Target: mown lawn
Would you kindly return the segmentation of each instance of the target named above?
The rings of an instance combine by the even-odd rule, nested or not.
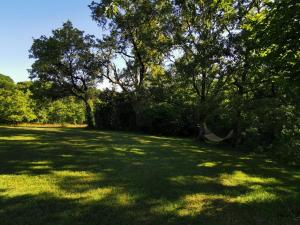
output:
[[[238,153],[201,145],[189,139],[169,138],[117,132],[108,132],[71,128],[22,128],[0,127],[0,225],[7,225],[156,225],[180,224],[211,225],[281,225],[300,224],[300,169],[285,167],[261,156]]]

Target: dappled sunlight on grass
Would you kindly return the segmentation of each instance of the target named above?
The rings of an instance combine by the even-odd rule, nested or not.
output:
[[[114,200],[115,204],[126,205],[131,204],[134,200],[133,196],[123,191],[121,187],[111,186],[101,186],[100,183],[103,178],[98,174],[84,172],[64,171],[57,171],[50,175],[41,175],[37,176],[25,175],[0,175],[0,185],[5,191],[0,194],[1,196],[12,197],[20,196],[28,194],[33,194],[37,195],[43,193],[47,193],[54,197],[66,199],[75,199],[84,203],[102,200],[109,196],[110,196],[109,201]],[[99,186],[94,184],[99,183]]]
[[[232,201],[240,203],[244,203],[257,202],[271,202],[279,199],[276,193],[270,191],[264,190],[265,189],[258,185],[256,186],[252,186],[251,189],[253,189],[253,190],[243,195],[241,195],[234,199]]]
[[[137,148],[133,148],[129,150],[129,152],[139,155],[145,155],[145,152],[142,150]]]
[[[197,165],[200,167],[213,167],[217,166],[217,163],[213,162],[205,162]]]
[[[196,176],[183,176],[171,177],[170,180],[172,182],[175,184],[179,184],[184,185],[191,183],[195,184],[199,183],[198,184],[211,182],[215,182],[216,179],[215,178],[203,176],[198,175]]]
[[[29,136],[10,136],[8,137],[0,137],[0,142],[1,140],[8,141],[24,141],[39,140],[35,137]]]
[[[209,208],[213,202],[217,200],[221,200],[225,199],[224,196],[220,195],[199,194],[198,194],[190,194],[192,195],[187,195],[182,198],[183,203],[183,207],[180,208],[177,212],[178,215],[181,216],[194,216],[201,213],[204,209]],[[214,210],[218,210],[218,208],[214,208]]]
[[[46,170],[51,169],[51,163],[49,163],[46,161],[40,161],[36,162],[30,163],[31,165],[28,167],[32,170]]]
[[[235,171],[231,174],[226,174],[228,173],[222,174],[220,175],[219,180],[222,185],[227,186],[231,186],[246,185],[251,187],[251,184],[269,184],[280,183],[275,178],[271,178],[252,176],[248,175],[245,173],[241,171]]]
[[[72,158],[73,156],[69,154],[63,154],[59,156],[62,156],[60,157],[67,158]]]
[[[134,138],[131,138],[139,143],[143,144],[147,144],[153,142],[151,140],[139,137],[132,137]]]
[[[83,129],[57,128],[22,128],[0,127],[0,217],[5,225],[14,217],[15,224],[78,225],[86,224],[93,225],[106,224],[138,225],[175,224],[244,225],[294,225],[294,218],[300,215],[300,171],[296,168],[288,168],[260,155],[240,153],[200,144],[188,139],[150,136],[123,132],[109,132]]]
[[[181,206],[180,202],[177,201],[175,202],[164,200],[157,200],[155,201],[150,202],[151,205],[153,205],[155,206],[151,208],[151,212],[159,214],[163,213],[170,214],[174,214],[175,216],[177,209],[178,211]]]
[[[84,128],[88,125],[84,124],[70,124],[66,123],[62,124],[56,123],[58,124],[53,124],[35,123],[20,123],[15,126],[23,128],[27,127],[34,128],[42,128],[40,127],[47,128]]]
[[[23,175],[1,175],[0,178],[0,187],[4,189],[5,191],[0,194],[7,197],[11,197],[20,196],[28,194],[38,194],[46,192],[49,193],[54,192],[58,189],[57,188],[55,184],[55,180],[53,178],[46,175],[40,175],[34,176],[25,174]]]

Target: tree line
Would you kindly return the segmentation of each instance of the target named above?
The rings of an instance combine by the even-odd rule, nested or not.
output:
[[[37,81],[28,81],[16,83],[8,76],[0,74],[0,123],[5,124],[16,124],[24,122],[47,123],[53,123],[64,124],[68,123],[73,124],[83,124],[85,121],[85,112],[83,108],[83,103],[79,101],[73,96],[57,96],[53,91],[51,83],[41,83]]]
[[[85,120],[89,126],[109,129],[136,130],[161,134],[194,136],[204,140],[208,128],[220,136],[225,136],[231,129],[234,135],[225,142],[237,147],[262,151],[271,151],[275,154],[292,161],[299,159],[300,153],[299,133],[300,117],[299,113],[300,31],[300,4],[293,0],[229,0],[186,1],[176,0],[155,1],[151,0],[107,0],[90,3],[92,18],[97,23],[103,34],[100,38],[87,34],[74,27],[70,21],[65,22],[62,27],[54,30],[50,36],[42,36],[34,41],[30,51],[30,56],[34,61],[30,73],[31,80],[51,84],[51,89],[61,97],[72,96],[83,103],[85,111]],[[110,88],[100,91],[97,87],[105,80],[110,83]]]

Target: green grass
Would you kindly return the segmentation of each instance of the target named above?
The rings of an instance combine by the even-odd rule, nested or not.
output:
[[[183,224],[208,225],[279,225],[300,224],[300,170],[283,166],[265,157],[253,154],[245,154],[203,145],[188,139],[157,137],[118,132],[108,132],[71,128],[22,128],[0,127],[0,225],[149,225]]]

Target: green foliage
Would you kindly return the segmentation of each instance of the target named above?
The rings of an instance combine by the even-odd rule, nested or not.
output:
[[[195,124],[196,118],[195,105],[193,104],[195,97],[191,94],[191,90],[179,86],[177,82],[173,82],[169,80],[165,79],[161,81],[152,82],[152,85],[147,89],[147,93],[144,94],[145,100],[139,109],[141,121],[137,124],[136,120],[135,107],[132,96],[122,92],[109,91],[109,90],[104,91],[98,96],[99,100],[96,106],[96,119],[97,127],[106,129],[125,130],[139,130],[156,134],[173,135],[179,135],[190,136],[195,134],[196,127]],[[164,85],[165,82],[169,82],[169,85]]]
[[[37,117],[36,121],[40,123],[58,123],[83,124],[85,121],[85,113],[84,106],[83,102],[79,102],[73,97],[67,97],[53,101],[49,101],[46,103],[41,104],[36,110],[36,113]]]
[[[0,89],[13,89],[15,85],[13,80],[8,76],[0,74]]]
[[[29,91],[25,92],[25,93],[21,91],[16,89],[10,90],[0,89],[0,122],[3,123],[9,123],[28,122],[33,121],[36,117],[33,111],[34,103],[30,98],[31,94]]]
[[[23,82],[18,82],[16,86],[17,89],[23,92],[30,91],[31,91],[31,87],[33,86],[34,82],[30,81],[25,81]]]
[[[129,130],[135,130],[136,128],[135,118],[133,106],[130,97],[120,93],[108,90],[101,92],[99,96],[98,95],[99,100],[96,106],[96,110],[95,114],[96,120],[96,124],[98,128],[110,129]]]
[[[298,136],[300,112],[299,83],[300,61],[299,42],[299,4],[292,0],[268,1],[237,0],[203,1],[190,0],[186,1],[117,0],[93,1],[90,5],[92,17],[101,27],[104,35],[99,40],[73,27],[71,22],[64,23],[62,28],[54,30],[49,37],[42,36],[34,41],[30,53],[34,61],[31,72],[31,78],[36,79],[32,84],[27,82],[17,84],[17,89],[25,93],[29,89],[36,103],[35,110],[38,122],[47,122],[82,121],[81,103],[69,101],[71,94],[84,102],[86,121],[92,128],[94,124],[94,111],[97,127],[106,129],[137,130],[160,134],[196,136],[200,139],[204,139],[203,124],[207,123],[210,130],[223,137],[229,130],[233,130],[233,137],[226,142],[236,148],[268,152],[277,157],[287,158],[293,163],[298,160]],[[111,90],[100,91],[95,87],[104,79],[110,82]],[[11,83],[8,78],[2,77],[2,83]]]
[[[47,94],[53,89],[51,84],[27,81],[25,82],[19,82],[17,85],[13,84],[0,89],[0,123],[16,123],[25,122],[52,123],[60,123],[81,124],[86,121],[85,116],[84,103],[71,96],[57,99],[53,99],[53,95]]]
[[[282,125],[282,129],[278,130],[280,131],[280,135],[277,136],[280,138],[276,138],[274,145],[275,152],[279,157],[284,159],[287,163],[290,163],[295,164],[300,163],[300,115],[299,111],[295,107],[290,105],[281,110],[284,111],[280,114],[284,116],[282,116],[282,120],[279,121]]]
[[[153,133],[169,135],[175,135],[180,133],[181,129],[180,119],[181,117],[180,113],[179,108],[174,106],[174,105],[164,102],[162,103],[156,103],[149,105],[142,110],[143,116],[143,122],[141,125],[143,130],[149,131]]]
[[[103,71],[103,63],[101,55],[95,53],[95,48],[96,42],[93,36],[84,34],[84,32],[73,27],[72,23],[69,21],[64,23],[62,28],[54,30],[53,29],[51,37],[42,36],[34,41],[30,51],[30,57],[35,60],[30,71],[32,79],[37,79],[42,82],[49,82],[53,83],[54,87],[58,87],[61,92],[66,92],[85,102],[85,106],[88,126],[93,127],[94,125],[94,121],[90,102],[92,97],[93,89],[101,78]]]

